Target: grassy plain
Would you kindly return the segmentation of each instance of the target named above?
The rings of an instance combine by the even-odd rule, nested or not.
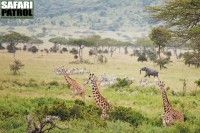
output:
[[[3,51],[0,52],[0,110],[7,109],[7,112],[14,112],[19,115],[6,115],[0,112],[0,132],[20,132],[25,130],[26,128],[25,116],[23,116],[24,109],[33,111],[36,108],[33,100],[38,101],[42,98],[49,99],[47,98],[59,99],[68,103],[73,102],[70,90],[67,88],[66,83],[62,75],[56,75],[53,71],[53,67],[64,66],[67,68],[84,68],[88,69],[97,76],[104,74],[117,76],[122,78],[126,76],[135,78],[135,82],[128,88],[120,88],[118,92],[115,88],[106,87],[104,88],[100,88],[100,92],[105,96],[112,105],[117,106],[130,107],[134,110],[139,112],[146,117],[156,121],[155,124],[144,123],[136,127],[132,126],[128,123],[120,121],[107,121],[107,127],[100,127],[92,125],[89,130],[87,126],[92,124],[88,121],[81,122],[83,121],[76,119],[62,122],[70,126],[69,132],[149,132],[181,132],[181,127],[187,128],[191,132],[200,131],[198,127],[200,124],[198,121],[200,118],[200,98],[199,100],[200,92],[194,81],[200,78],[200,73],[199,69],[185,66],[181,60],[173,58],[173,63],[169,64],[166,69],[159,71],[159,78],[164,81],[169,88],[168,93],[169,100],[174,108],[183,112],[187,117],[188,121],[168,128],[163,128],[161,123],[162,105],[162,101],[160,91],[158,87],[148,88],[142,88],[138,87],[138,81],[143,78],[144,73],[140,74],[139,69],[143,66],[147,66],[153,68],[155,67],[152,62],[147,62],[141,63],[136,61],[136,58],[128,55],[124,55],[122,50],[121,53],[115,52],[112,58],[107,54],[108,62],[107,64],[100,64],[95,61],[95,57],[88,56],[87,48],[85,49],[84,58],[95,64],[70,64],[71,61],[74,61],[72,54],[68,53],[48,53],[50,54],[42,53],[33,54],[31,53],[18,51],[15,58],[21,60],[25,65],[23,69],[21,70],[19,75],[14,76],[10,71],[9,66],[14,60],[13,55]],[[87,73],[83,75],[72,75],[71,77],[83,83],[88,77]],[[186,96],[182,96],[183,81],[180,79],[186,79],[187,89]],[[92,105],[96,106],[93,97],[86,97],[85,102],[88,105]],[[87,96],[92,95],[90,86],[88,84],[87,89]],[[60,85],[58,86],[47,84],[53,81],[57,81]],[[14,118],[19,118],[18,124],[16,127],[11,125],[15,122]],[[172,96],[171,91],[174,90],[177,96]],[[28,84],[32,84],[27,86],[22,84]],[[54,132],[59,132],[59,130],[55,130]],[[152,77],[150,80],[155,81]]]

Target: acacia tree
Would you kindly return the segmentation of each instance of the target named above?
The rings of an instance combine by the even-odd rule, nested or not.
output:
[[[175,27],[174,29],[179,37],[181,37],[191,41],[192,43],[189,44],[196,44],[194,45],[189,45],[194,48],[193,49],[200,49],[200,42],[198,42],[199,38],[200,30],[200,11],[199,13],[200,5],[200,1],[198,0],[172,0],[174,1],[169,1],[164,4],[165,5],[157,6],[149,6],[148,9],[152,12],[152,16],[155,20],[163,22],[169,27]],[[198,50],[198,55],[200,52],[199,50]]]
[[[104,38],[106,39],[102,39],[102,43],[106,46],[107,46],[110,52],[112,58],[114,52],[116,51],[117,45],[117,41],[113,39],[109,38]]]
[[[154,45],[157,47],[158,47],[158,51],[159,59],[161,59],[160,53],[161,55],[161,49],[163,49],[166,45],[166,44],[171,37],[171,35],[170,31],[162,27],[156,27],[154,28],[153,28],[149,36],[151,40],[152,40]]]
[[[59,45],[64,45],[68,42],[67,41],[64,37],[55,37],[50,39],[49,38],[49,42],[54,43],[54,46],[52,47],[52,51],[55,52],[59,51],[61,46]]]
[[[98,52],[98,48],[101,46],[103,50],[104,43],[102,43],[102,39],[101,36],[97,35],[94,35],[90,36],[86,38],[85,39],[89,42],[91,43],[89,44],[93,44],[89,46],[92,46],[94,51],[94,52],[96,56]]]
[[[29,42],[29,44],[33,45],[34,44],[38,46],[38,50],[39,49],[39,45],[44,43],[43,42],[43,41],[39,39],[34,36],[33,36]]]
[[[79,48],[78,53],[78,55],[81,63],[83,60],[83,55],[82,57],[83,53],[83,48],[84,50],[85,46],[90,46],[94,45],[94,42],[89,40],[87,38],[83,39],[69,39],[67,44],[71,45],[76,46]]]
[[[12,49],[10,52],[12,52],[14,57],[15,57],[16,47],[19,43],[26,43],[30,41],[31,39],[31,38],[25,35],[19,34],[21,33],[14,32],[7,34],[3,36],[2,41],[9,44],[8,46],[10,47],[7,47]],[[9,52],[9,48],[8,51]]]
[[[169,58],[163,59],[161,59],[161,49],[163,49],[166,45],[166,44],[171,37],[171,35],[170,31],[162,27],[156,27],[154,28],[153,28],[149,36],[155,46],[158,47],[158,57],[160,58],[154,61],[158,64],[157,65],[161,66],[160,67],[160,69],[165,68],[167,68],[163,65],[170,63],[170,59]]]

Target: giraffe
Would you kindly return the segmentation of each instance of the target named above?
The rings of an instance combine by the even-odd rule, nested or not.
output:
[[[174,110],[168,100],[167,95],[165,88],[165,85],[163,81],[159,81],[159,83],[158,84],[161,90],[163,103],[164,113],[163,111],[162,118],[163,124],[164,126],[168,126],[172,125],[175,121],[184,121],[184,115],[182,113],[175,110]]]
[[[114,107],[109,103],[108,102],[101,94],[98,87],[97,80],[97,78],[93,75],[95,74],[91,74],[90,73],[89,78],[87,83],[91,83],[90,84],[92,88],[93,97],[94,97],[96,103],[102,111],[101,118],[107,118],[110,116],[105,112],[109,109],[114,109]]]
[[[64,72],[64,77],[66,81],[70,87],[70,88],[72,92],[72,97],[74,100],[76,95],[80,95],[84,100],[85,98],[85,86],[84,86],[80,84],[75,80],[70,77],[69,76],[63,66],[62,69],[63,74]]]

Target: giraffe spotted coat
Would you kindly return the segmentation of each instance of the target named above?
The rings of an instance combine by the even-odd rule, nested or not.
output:
[[[109,109],[113,109],[114,107],[109,103],[108,102],[100,93],[99,90],[97,83],[97,78],[93,75],[95,74],[90,74],[88,81],[90,84],[92,88],[93,97],[94,97],[96,103],[102,111],[101,118],[105,118],[110,116],[105,112]]]
[[[179,121],[184,121],[184,117],[182,113],[175,110],[174,110],[168,100],[165,88],[164,89],[165,85],[164,82],[160,81],[158,84],[161,90],[163,102],[163,106],[164,110],[162,116],[163,125],[165,126],[169,126],[173,124],[174,122]]]

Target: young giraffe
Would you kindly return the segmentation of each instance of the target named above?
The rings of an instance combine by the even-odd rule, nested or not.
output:
[[[163,123],[164,126],[168,126],[172,125],[175,121],[184,121],[184,117],[183,114],[173,109],[168,100],[165,88],[165,86],[164,82],[160,81],[159,82],[158,84],[161,90],[163,103],[164,111],[162,115],[162,119]]]
[[[90,84],[92,88],[92,92],[96,103],[102,111],[101,118],[107,118],[110,116],[105,112],[109,109],[113,109],[114,107],[110,104],[108,102],[100,93],[99,90],[97,83],[97,78],[93,75],[95,74],[90,74],[89,78],[87,83],[91,83]]]
[[[62,71],[64,75],[64,77],[66,81],[70,87],[70,88],[72,92],[72,97],[74,100],[76,95],[80,95],[84,100],[85,98],[85,87],[82,85],[81,85],[75,80],[69,77],[69,76],[64,68],[65,67],[62,67]]]

